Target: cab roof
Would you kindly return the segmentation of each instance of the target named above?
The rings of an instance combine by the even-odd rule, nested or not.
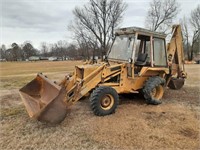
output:
[[[120,28],[116,30],[115,31],[115,35],[121,35],[130,34],[134,34],[136,33],[149,36],[153,35],[155,37],[162,38],[166,38],[167,35],[163,33],[151,31],[151,30],[146,29],[138,27],[128,27],[124,28]]]

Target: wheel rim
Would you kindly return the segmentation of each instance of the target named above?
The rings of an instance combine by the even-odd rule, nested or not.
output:
[[[160,100],[162,98],[164,91],[163,87],[164,86],[160,85],[156,87],[151,91],[151,93],[150,94],[153,99]]]
[[[102,98],[100,102],[101,106],[102,109],[107,110],[111,109],[114,104],[114,99],[112,95],[108,94],[106,95]]]

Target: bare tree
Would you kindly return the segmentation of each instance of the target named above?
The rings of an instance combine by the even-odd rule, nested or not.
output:
[[[46,42],[42,42],[41,45],[41,53],[45,58],[47,56],[48,50],[48,46]]]
[[[196,9],[194,9],[191,13],[191,19],[190,20],[191,24],[196,31],[200,29],[200,4],[199,4]]]
[[[55,44],[57,56],[63,58],[61,59],[66,59],[67,55],[67,51],[68,43],[65,41],[61,40],[59,41]]]
[[[11,54],[12,60],[13,61],[19,61],[17,60],[21,59],[21,50],[20,46],[16,43],[13,43],[11,44],[12,48]]]
[[[191,13],[190,23],[191,23],[193,30],[192,44],[191,51],[191,61],[193,58],[193,53],[194,51],[199,52],[200,52],[200,43],[199,45],[200,41],[200,4],[199,4],[196,9],[194,9]],[[197,45],[196,48],[195,50],[195,45]]]
[[[5,52],[5,56],[7,61],[17,61],[21,59],[21,50],[20,46],[16,43],[12,43],[11,46],[11,48],[7,49]]]
[[[79,49],[82,59],[87,60],[91,59],[90,58],[89,49],[90,49],[89,45],[89,41],[87,41],[87,40],[83,34],[81,35],[79,35],[81,36],[76,38],[78,39],[76,39],[78,43],[79,47]]]
[[[179,11],[179,3],[178,5],[177,0],[152,0],[154,1],[150,2],[150,7],[147,14],[145,23],[147,27],[148,28],[153,31],[155,31],[166,32],[169,28],[173,22],[173,20],[177,15]]]
[[[90,52],[93,48],[93,52],[96,49],[98,49],[97,41],[98,41],[96,37],[92,34],[91,33],[87,33],[87,30],[81,29],[82,27],[78,25],[74,28],[75,37],[74,37],[76,40],[79,46],[79,50],[81,51],[81,57],[85,60],[89,60],[91,55]],[[94,55],[94,52],[93,53]]]
[[[115,35],[114,34],[114,28],[116,28],[121,22],[123,17],[123,13],[126,8],[126,4],[121,0],[89,0],[89,3],[81,8],[76,7],[73,12],[74,16],[75,16],[74,21],[70,26],[70,28],[75,34],[79,41],[86,41],[94,44],[91,45],[95,45],[95,43],[101,48],[102,54],[102,58],[104,54],[105,55],[106,51],[108,48],[111,40],[111,36]]]
[[[68,55],[70,59],[80,59],[78,58],[79,56],[78,51],[75,45],[73,44],[69,44],[68,48],[67,46]]]
[[[5,53],[6,51],[6,47],[3,43],[2,46],[0,48],[0,59],[5,59],[6,57]]]
[[[37,51],[33,46],[30,41],[25,41],[23,45],[22,46],[22,59],[24,60],[28,58],[37,54]]]
[[[186,50],[187,53],[187,57],[189,61],[191,58],[190,46],[189,39],[189,33],[188,24],[189,26],[188,21],[188,17],[187,19],[184,15],[183,19],[180,20],[181,28],[182,26],[182,31],[184,42],[184,43],[186,46],[185,52]]]

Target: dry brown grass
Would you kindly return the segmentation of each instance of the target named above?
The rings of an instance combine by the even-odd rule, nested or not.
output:
[[[64,74],[68,73],[73,71],[75,65],[81,64],[84,62],[80,61],[75,61],[77,62],[71,61],[55,61],[49,62],[51,61],[47,61],[41,62],[38,61],[34,62],[6,62],[0,63],[1,66],[0,77],[1,80],[0,89],[10,89],[19,88],[32,79],[37,75],[35,74],[42,72],[49,77],[54,79],[57,80],[62,79],[59,77],[64,77]]]
[[[35,62],[1,62],[1,76],[4,77],[9,76],[24,75],[24,76],[28,74],[34,74],[38,72],[48,72],[46,73],[53,72],[66,72],[71,71],[73,70],[75,65],[81,64],[84,62],[80,61],[46,61],[40,62],[42,61],[37,61]]]
[[[146,105],[143,99],[136,95],[129,95],[130,98],[126,98],[120,95],[122,102],[118,107],[115,114],[104,117],[100,117],[94,116],[90,108],[90,104],[87,98],[78,102],[76,105],[72,106],[65,120],[60,124],[55,126],[38,122],[29,118],[19,97],[17,88],[24,83],[23,79],[28,80],[22,71],[9,71],[9,66],[16,65],[15,63],[11,64],[4,64],[9,65],[4,67],[4,71],[0,78],[6,79],[3,77],[7,76],[7,87],[4,83],[1,87],[2,87],[0,100],[1,108],[0,123],[1,121],[0,140],[0,148],[3,149],[114,149],[184,149],[200,149],[200,119],[200,114],[199,97],[200,93],[199,89],[200,81],[199,77],[200,69],[200,65],[186,65],[188,76],[185,86],[180,90],[176,91],[168,89],[167,88],[163,100],[163,104],[156,106]],[[63,75],[74,68],[75,62],[70,62],[53,62],[50,66],[58,66],[61,68],[42,72],[49,73],[49,77],[56,80],[63,77]],[[27,64],[31,66],[33,71],[28,72],[29,68],[27,66],[27,75],[41,70],[36,67],[40,67],[42,68],[43,64],[38,62]],[[19,79],[19,83],[8,83],[14,81]],[[23,75],[18,78],[20,76],[10,76],[13,75]],[[30,79],[36,75],[30,75]],[[23,68],[24,70],[26,65],[25,63]],[[18,63],[17,66],[22,64]],[[8,72],[5,71],[6,68]]]

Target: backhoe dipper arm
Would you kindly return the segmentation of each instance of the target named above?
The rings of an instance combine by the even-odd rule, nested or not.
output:
[[[170,75],[176,75],[177,73],[177,78],[186,78],[186,75],[184,65],[184,57],[183,44],[183,40],[182,36],[181,27],[180,25],[174,25],[172,28],[172,36],[170,42],[169,41],[167,49],[168,57],[168,62],[170,69]]]

